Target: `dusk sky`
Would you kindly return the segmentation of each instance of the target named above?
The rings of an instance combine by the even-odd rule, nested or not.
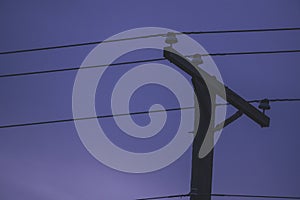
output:
[[[2,126],[10,125],[68,119],[73,118],[72,109],[72,97],[73,87],[78,70],[9,77],[0,77],[0,146],[0,200],[83,200],[131,200],[140,198],[189,193],[191,174],[191,147],[173,164],[153,172],[139,174],[120,172],[105,165],[94,158],[82,144],[73,121],[6,128]],[[137,1],[104,0],[98,1],[0,1],[0,3],[0,21],[1,27],[0,52],[100,41],[126,30],[145,27],[161,27],[175,30],[179,32],[198,31],[255,29],[300,27],[300,0],[257,0],[241,1],[237,0],[183,1]],[[212,193],[288,196],[300,196],[300,136],[299,125],[300,102],[271,102],[271,110],[265,111],[271,120],[270,127],[263,128],[244,115],[224,129],[215,147],[214,156]],[[247,100],[286,98],[300,98],[299,69],[300,53],[273,54],[221,56],[212,57],[222,76],[224,83]],[[300,31],[278,31],[270,32],[207,34],[189,35],[206,49],[208,53],[291,50],[300,49]],[[86,46],[0,55],[0,75],[79,67],[88,55],[97,45]],[[158,135],[149,139],[135,139],[122,135],[113,118],[99,119],[99,123],[107,131],[106,135],[117,145],[131,152],[146,152],[161,148],[173,138],[179,123],[180,111],[168,112],[164,135]],[[130,111],[134,112],[148,109],[152,104],[161,104],[168,108],[178,107],[179,103],[169,89],[153,84],[139,88],[133,96],[129,106]],[[138,64],[109,67],[98,86],[96,97],[96,115],[111,115],[110,100],[111,92],[118,78]],[[114,62],[122,62],[163,57],[162,52],[153,50],[142,50],[127,54]],[[140,125],[147,125],[150,121],[148,115],[134,115],[133,120]],[[229,197],[211,197],[216,200],[241,199]],[[236,110],[228,105],[228,117]],[[173,67],[168,61],[156,61]]]

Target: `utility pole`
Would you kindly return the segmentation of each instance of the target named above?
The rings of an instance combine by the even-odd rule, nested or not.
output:
[[[200,123],[195,125],[197,132],[194,139],[192,149],[192,166],[191,183],[190,200],[211,200],[212,182],[213,156],[213,149],[203,158],[199,158],[199,150],[203,143],[206,136],[209,136],[208,140],[213,147],[214,141],[214,132],[226,126],[244,114],[262,127],[268,127],[270,122],[269,117],[249,103],[233,91],[206,72],[200,68],[196,69],[190,61],[171,47],[164,47],[164,57],[177,66],[192,77],[192,82],[198,102],[199,108],[194,109],[199,109],[198,112],[202,116],[200,121],[198,116],[195,115],[195,123]],[[236,108],[238,111],[223,122],[224,126],[220,125],[214,126],[214,123],[211,123],[211,118],[214,119],[216,102],[215,101],[217,95],[218,95]],[[207,83],[213,88],[214,94],[210,94],[208,88]],[[226,96],[220,91],[225,87]],[[203,81],[205,76],[205,80],[210,80],[207,82]]]
[[[214,152],[213,149],[203,158],[199,160],[199,152],[202,145],[206,136],[209,136],[208,141],[210,144],[208,145],[214,146],[214,141],[213,134],[205,134],[212,129],[211,125],[215,122],[210,123],[210,119],[214,119],[215,109],[215,97],[214,93],[211,97],[207,93],[203,93],[206,89],[204,83],[192,77],[192,81],[194,88],[195,93],[199,103],[200,110],[195,110],[195,121],[194,130],[198,131],[195,135],[192,148],[192,167],[191,186],[190,184],[191,189],[190,193],[191,195],[190,200],[197,200],[197,194],[211,194],[213,157]],[[205,196],[205,195],[201,197],[204,200],[209,200],[211,196]],[[199,117],[199,113],[202,117],[200,121]],[[196,102],[194,106],[197,106]],[[199,124],[196,123],[199,122]]]

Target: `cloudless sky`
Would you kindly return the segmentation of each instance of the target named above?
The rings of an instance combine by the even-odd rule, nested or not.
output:
[[[300,2],[296,0],[257,0],[245,1],[233,0],[219,1],[215,0],[207,1],[137,1],[104,0],[100,1],[0,1],[0,52],[7,51],[104,40],[115,34],[129,29],[149,26],[170,28],[179,31],[196,31],[293,27],[300,27]],[[111,200],[128,199],[175,194],[188,193],[190,188],[191,149],[178,160],[162,170],[144,174],[132,174],[120,172],[107,167],[92,157],[81,143],[73,122],[60,123],[0,129],[0,199],[11,200],[19,199],[30,200],[83,200]],[[300,103],[294,102],[271,103],[271,110],[266,112],[271,119],[270,128],[261,128],[245,116],[225,128],[215,148],[213,179],[213,193],[273,195],[300,196],[300,138],[299,123]],[[72,118],[72,89],[77,71],[66,71],[56,73],[0,78],[0,126],[4,125]],[[284,54],[225,56],[213,57],[227,85],[247,100],[267,98],[300,98],[300,86],[299,82],[300,70],[300,53]],[[210,53],[300,49],[299,31],[190,35]],[[0,75],[6,74],[65,68],[79,67],[85,58],[95,45],[88,46],[4,55],[0,55]],[[132,106],[132,110],[146,107],[155,103],[150,94],[137,92],[136,97],[137,107]],[[177,105],[172,95],[166,90],[149,86],[148,90],[157,90],[160,96],[159,102],[169,105]],[[148,59],[162,57],[161,52],[146,51],[125,57],[122,60]],[[111,82],[134,65],[116,67],[111,70]],[[137,123],[147,123],[147,116],[134,117]],[[114,123],[104,120],[108,130],[115,130]],[[110,83],[103,83],[100,90],[107,90],[111,88]],[[171,127],[176,127],[176,117],[169,122]],[[230,199],[224,196],[212,199]],[[97,112],[101,112],[100,103]],[[229,114],[234,111],[230,107]],[[101,93],[96,97],[101,98]]]

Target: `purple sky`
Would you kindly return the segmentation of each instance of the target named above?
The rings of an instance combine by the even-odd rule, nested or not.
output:
[[[291,27],[300,27],[300,2],[296,0],[283,0],[263,1],[259,0],[245,1],[232,0],[224,1],[121,1],[112,0],[108,1],[56,1],[0,1],[0,22],[1,26],[0,51],[5,51],[103,40],[110,36],[129,29],[148,26],[166,27],[179,31],[194,31]],[[189,192],[190,183],[191,151],[187,151],[180,159],[162,170],[145,174],[129,174],[110,169],[93,158],[83,146],[78,136],[73,122],[0,129],[0,199],[11,200],[19,199],[30,200],[80,200],[84,199],[93,200],[124,200],[145,197],[185,193]],[[245,116],[224,129],[221,137],[215,148],[213,186],[213,193],[250,194],[300,196],[300,141],[299,122],[300,103],[271,103],[272,110],[266,112],[271,117],[271,127],[263,129]],[[56,73],[0,78],[0,125],[13,124],[72,118],[72,91],[76,70]],[[213,57],[221,73],[225,83],[247,100],[267,98],[300,98],[299,69],[300,59],[299,52],[294,54],[248,55]],[[300,49],[299,31],[197,35],[190,36],[202,44],[208,53]],[[45,70],[78,67],[87,55],[95,46],[91,46],[6,55],[0,55],[0,74],[5,74]],[[156,52],[144,53],[123,58],[129,60],[162,57]],[[150,93],[145,105],[141,96],[137,92],[137,107],[132,106],[132,110],[146,107],[154,103]],[[177,105],[175,100],[165,101],[173,96],[162,90],[160,100],[169,105]],[[139,123],[146,123],[148,118],[144,116],[134,118]],[[119,71],[111,77],[117,78],[121,66],[111,71]],[[232,198],[220,197],[212,199],[225,200]],[[104,89],[110,86],[103,84]],[[152,90],[160,89],[153,86]],[[176,119],[170,123],[176,124]]]

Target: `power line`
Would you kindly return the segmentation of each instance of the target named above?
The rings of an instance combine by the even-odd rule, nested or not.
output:
[[[115,63],[109,64],[105,64],[93,66],[78,67],[68,68],[59,69],[49,70],[37,71],[20,73],[10,74],[0,75],[0,78],[7,77],[21,76],[28,75],[43,74],[47,73],[51,73],[67,71],[71,71],[85,69],[98,68],[110,66],[115,66],[133,64],[149,62],[152,62],[166,60],[165,58],[155,58],[153,59],[149,59],[132,61]]]
[[[188,197],[192,195],[190,194],[180,194],[178,195],[173,195],[163,196],[155,197],[143,198],[135,199],[138,200],[149,200],[164,199],[177,198]],[[204,195],[207,196],[209,195]]]
[[[236,194],[197,194],[199,195],[193,194],[180,194],[178,195],[174,195],[155,197],[149,198],[145,198],[135,199],[138,200],[153,200],[162,199],[179,198],[193,196],[203,197],[204,196],[224,197],[232,197],[249,198],[260,198],[277,199],[300,199],[300,195],[299,197],[293,196],[285,196],[261,195],[254,195]]]
[[[167,60],[164,58],[152,58],[154,59],[149,59],[139,60],[124,62],[108,64],[105,64],[94,66],[79,67],[67,68],[60,69],[46,70],[19,73],[9,74],[0,75],[0,78],[9,77],[21,76],[30,75],[40,74],[51,73],[67,71],[72,71],[77,70],[104,67],[111,66],[115,66],[131,64],[160,61]],[[285,50],[265,51],[255,51],[235,52],[230,52],[218,53],[206,54],[202,56],[230,56],[241,55],[270,54],[274,54],[293,53],[299,53],[300,49],[296,49],[294,50]]]
[[[300,199],[300,195],[299,197],[293,196],[280,196],[264,195],[251,195],[235,194],[212,194],[212,196],[219,197],[233,197],[250,198],[260,198],[277,199]]]
[[[300,102],[300,98],[286,98],[280,99],[276,98],[278,99],[268,99],[270,103],[271,102]],[[252,100],[246,101],[249,103],[260,103],[262,99],[258,100],[260,99],[255,99],[257,100]],[[228,103],[222,103],[218,104],[215,105],[219,106],[226,105],[231,105]]]
[[[50,50],[67,48],[76,47],[86,46],[98,44],[103,43],[119,42],[122,41],[139,39],[155,37],[162,36],[166,35],[164,34],[152,34],[154,35],[141,36],[137,37],[123,38],[112,40],[96,41],[92,42],[80,43],[64,45],[53,46],[47,47],[36,48],[28,49],[16,50],[12,51],[0,52],[0,55],[4,55],[20,53],[32,52],[39,51],[43,51]]]
[[[164,33],[160,34],[156,34],[143,36],[127,38],[124,38],[113,40],[96,41],[90,42],[72,44],[62,45],[53,46],[36,48],[27,49],[23,49],[10,51],[0,52],[0,55],[5,55],[12,54],[29,52],[42,51],[57,49],[67,48],[85,46],[93,45],[103,43],[124,41],[125,40],[131,40],[147,38],[163,36],[167,35],[165,34],[167,33]],[[236,33],[257,32],[266,32],[287,31],[295,31],[300,30],[300,28],[296,27],[292,27],[288,28],[275,28],[255,29],[250,29],[230,30],[224,30],[204,31],[196,31],[177,33],[178,34],[194,35],[201,34],[217,34],[232,33]]]
[[[300,49],[297,49],[293,50],[284,50],[268,51],[256,51],[240,52],[235,52],[221,53],[217,53],[207,54],[208,57],[209,56],[225,56],[242,55],[247,55],[264,54],[274,54],[291,53],[295,53],[300,52]],[[206,55],[202,55],[205,56],[206,56]]]
[[[39,125],[48,124],[59,123],[77,121],[82,120],[97,119],[108,118],[124,116],[133,115],[147,114],[152,113],[161,112],[165,112],[176,111],[181,110],[194,109],[194,107],[185,107],[181,108],[171,108],[163,110],[146,111],[142,111],[129,113],[117,114],[113,115],[113,114],[97,116],[93,117],[75,118],[56,120],[47,121],[37,122],[28,123],[16,124],[6,125],[0,126],[0,129],[5,128],[21,127],[28,126]]]
[[[149,113],[164,112],[177,111],[181,110],[194,109],[194,107],[183,107],[179,108],[170,108],[163,110],[143,111],[127,113],[118,114],[112,115],[114,114],[102,115],[93,117],[75,118],[55,120],[45,121],[38,122],[24,123],[18,124],[4,125],[0,126],[0,129],[5,128],[21,127],[38,125],[51,124],[56,123],[60,123],[76,121],[82,120],[97,119],[108,118],[124,116],[132,115],[149,114]],[[269,102],[300,102],[300,98],[286,98],[284,99],[269,99]],[[257,100],[252,100],[246,102],[251,103],[259,102],[262,100],[260,99],[255,99]],[[223,105],[229,105],[227,104],[217,104],[218,106]]]
[[[300,30],[300,28],[268,28],[264,29],[252,29],[234,30],[224,30],[208,31],[204,31],[186,32],[182,32],[182,33],[187,35],[192,34],[215,34],[232,33],[238,33],[255,32],[267,32],[284,31],[291,31]]]
[[[293,102],[300,101],[300,98],[295,98],[293,99],[271,99],[268,101],[273,102]]]

